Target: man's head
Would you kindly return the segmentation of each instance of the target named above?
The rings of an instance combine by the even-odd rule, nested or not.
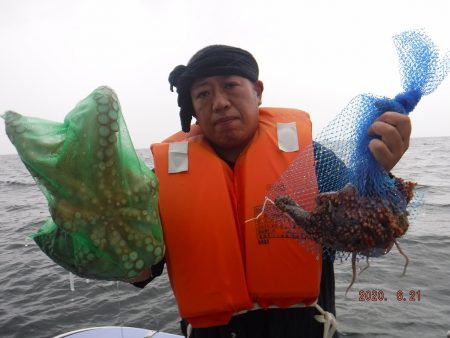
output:
[[[170,73],[169,80],[171,88],[176,87],[178,95],[178,104],[180,108],[180,115],[183,131],[189,132],[192,116],[196,117],[198,123],[204,134],[213,145],[219,148],[235,148],[241,145],[246,145],[253,135],[256,129],[258,120],[258,107],[261,102],[261,97],[264,85],[258,79],[259,72],[257,62],[249,52],[238,48],[220,45],[212,45],[200,50],[192,57],[187,66],[179,65]]]

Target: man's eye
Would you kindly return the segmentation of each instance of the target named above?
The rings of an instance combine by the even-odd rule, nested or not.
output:
[[[206,98],[209,94],[209,92],[207,91],[203,91],[199,92],[196,96],[196,98],[200,99],[202,98]]]
[[[238,86],[236,85],[238,84],[231,82],[227,83],[223,86],[227,89],[230,89],[236,87],[234,86]]]

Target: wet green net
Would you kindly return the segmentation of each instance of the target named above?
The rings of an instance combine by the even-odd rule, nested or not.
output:
[[[59,123],[28,117],[9,111],[4,114],[7,135],[16,148],[20,157],[47,199],[51,218],[32,237],[37,244],[53,261],[79,276],[87,278],[109,280],[127,280],[136,276],[145,269],[161,260],[164,254],[164,245],[158,209],[158,181],[154,174],[137,155],[130,139],[116,94],[109,87],[100,87],[79,103],[65,118],[64,123]]]

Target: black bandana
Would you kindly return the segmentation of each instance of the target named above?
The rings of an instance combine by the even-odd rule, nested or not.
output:
[[[190,92],[191,87],[194,81],[199,78],[222,75],[236,75],[244,77],[253,82],[258,80],[259,71],[257,63],[253,56],[248,52],[239,48],[223,45],[212,45],[204,48],[197,52],[189,61],[187,66],[181,65],[175,67],[169,76],[170,89],[173,91],[173,87],[177,87],[178,99],[178,105],[180,108],[180,116],[183,132],[189,132],[192,118],[195,114],[192,104]]]

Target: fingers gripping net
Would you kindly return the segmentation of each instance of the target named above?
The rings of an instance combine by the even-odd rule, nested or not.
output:
[[[396,239],[404,234],[408,228],[407,213],[407,206],[412,197],[412,190],[415,184],[392,177],[380,166],[369,150],[368,145],[374,136],[368,135],[368,129],[377,118],[386,111],[392,111],[408,114],[412,111],[422,96],[434,91],[447,74],[450,68],[449,52],[444,58],[439,57],[438,49],[422,31],[408,31],[393,37],[399,55],[403,89],[404,91],[393,99],[366,94],[355,97],[340,114],[326,126],[316,139],[314,148],[301,153],[274,185],[268,194],[281,210],[289,214],[307,233],[307,238],[313,239],[324,247],[338,250],[345,253],[361,253],[365,255],[375,255],[385,251]],[[310,186],[303,186],[305,169],[302,160],[314,156],[320,193],[317,199],[318,205],[312,211],[302,205],[302,199],[311,193]],[[288,196],[287,200],[279,196]]]

